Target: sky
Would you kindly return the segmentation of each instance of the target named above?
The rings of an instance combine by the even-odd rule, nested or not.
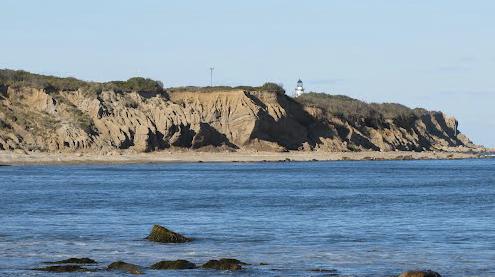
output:
[[[73,77],[95,81],[124,80],[134,76],[143,76],[163,81],[166,87],[189,85],[210,85],[210,67],[214,67],[214,85],[258,85],[270,81],[283,84],[287,91],[292,91],[299,77],[303,80],[306,90],[347,95],[368,102],[396,102],[412,107],[422,107],[432,110],[440,110],[459,119],[459,129],[478,144],[495,148],[495,1],[487,0],[415,0],[340,0],[286,1],[266,0],[234,1],[228,0],[173,0],[111,1],[0,0],[0,68],[21,69],[37,73]]]

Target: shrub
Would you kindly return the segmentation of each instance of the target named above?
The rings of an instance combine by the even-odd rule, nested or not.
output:
[[[9,70],[5,69],[0,71],[0,84],[4,85],[17,86],[29,86],[37,88],[46,89],[69,90],[76,90],[81,87],[87,86],[88,82],[85,82],[71,77],[63,78],[52,76],[48,76],[30,73],[22,70]]]
[[[148,78],[138,77],[133,77],[125,81],[112,81],[104,84],[105,88],[117,90],[128,91],[144,91],[148,92],[155,91],[163,91],[163,82],[153,80]]]
[[[89,82],[84,81],[71,77],[63,78],[59,77],[42,75],[30,73],[22,70],[12,70],[4,69],[0,71],[0,85],[15,86],[28,86],[42,89],[74,91],[80,89],[97,93],[101,92],[103,90],[117,90],[126,92],[131,91],[163,91],[163,83],[148,78],[138,77],[131,78],[126,81],[113,81],[105,83]]]
[[[312,92],[301,95],[295,99],[303,105],[317,107],[332,115],[338,116],[349,119],[364,118],[367,125],[375,127],[382,126],[386,119],[394,119],[398,117],[409,118],[409,119],[420,116],[426,112],[426,110],[420,109],[411,109],[401,104],[389,103],[377,104],[379,103],[373,103],[369,104],[365,102],[342,95],[331,95],[323,93],[316,93]]]
[[[283,94],[285,93],[285,91],[281,85],[275,83],[269,82],[265,83],[259,88],[262,91],[273,92]]]

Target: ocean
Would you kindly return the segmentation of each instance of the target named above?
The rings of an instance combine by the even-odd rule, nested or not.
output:
[[[445,276],[495,276],[495,159],[473,160],[288,162],[272,163],[166,163],[160,164],[16,166],[0,167],[0,275],[44,276],[49,274],[31,269],[43,266],[43,262],[75,257],[89,257],[98,261],[101,269],[113,261],[122,260],[146,267],[161,260],[186,259],[197,264],[221,257],[236,258],[249,264],[242,272],[228,272],[200,269],[181,271],[157,271],[147,269],[145,273],[152,276],[392,276],[411,269],[431,269]],[[187,244],[159,244],[144,240],[154,223],[159,224],[195,239]],[[119,275],[115,272],[97,271],[83,276],[104,276]],[[74,276],[78,274],[68,273],[59,276]]]

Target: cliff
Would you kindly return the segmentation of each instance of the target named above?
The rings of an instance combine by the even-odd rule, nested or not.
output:
[[[477,148],[469,139],[457,130],[457,120],[442,113],[422,110],[412,110],[396,104],[368,104],[353,99],[317,94],[311,94],[295,99],[285,96],[282,91],[265,87],[163,89],[159,86],[133,87],[131,82],[89,83],[73,79],[56,78],[41,84],[25,77],[19,78],[14,71],[8,71],[7,77],[0,78],[0,150],[12,150],[19,149],[44,152],[109,151],[116,149],[127,149],[139,152],[155,151],[168,148],[234,151],[238,149],[246,150],[269,151],[301,150],[306,151],[351,151],[370,150],[383,151],[406,150],[416,151],[435,150],[467,150]],[[350,105],[357,110],[346,108],[343,113],[337,109]],[[70,85],[61,86],[59,82],[66,82]]]

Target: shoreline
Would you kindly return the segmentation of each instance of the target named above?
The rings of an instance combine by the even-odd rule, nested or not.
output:
[[[327,161],[338,161],[351,160],[355,161],[370,160],[432,160],[465,159],[492,158],[481,153],[469,152],[454,152],[432,151],[419,152],[401,151],[382,152],[374,151],[352,152],[326,152],[322,151],[306,152],[301,151],[279,152],[256,152],[252,151],[222,152],[204,152],[192,151],[161,151],[146,153],[139,153],[124,151],[114,151],[100,154],[79,152],[80,153],[58,153],[36,152],[27,153],[22,151],[0,151],[0,165],[36,165],[51,164],[55,165],[59,164],[122,164],[145,163],[182,163],[205,162],[290,162]]]

